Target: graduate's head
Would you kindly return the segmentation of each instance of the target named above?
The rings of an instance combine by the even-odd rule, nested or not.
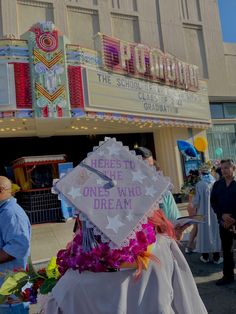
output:
[[[154,164],[154,161],[152,153],[150,150],[144,147],[138,147],[134,149],[136,153],[136,155],[138,155],[142,156],[143,160],[144,160],[151,166],[155,165]]]
[[[207,175],[211,173],[211,165],[208,163],[204,163],[200,166],[199,170],[202,175]]]
[[[0,200],[4,200],[9,198],[10,196],[11,198],[12,192],[12,184],[10,180],[6,177],[4,176],[0,176]]]

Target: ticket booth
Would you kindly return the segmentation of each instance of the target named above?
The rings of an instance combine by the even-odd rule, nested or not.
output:
[[[57,195],[51,193],[52,183],[53,185],[53,179],[59,178],[58,169],[58,163],[62,163],[66,161],[65,155],[45,155],[43,156],[35,156],[21,157],[13,162],[13,170],[16,183],[20,186],[21,190],[17,194],[18,203],[21,205],[29,217],[31,224],[60,221],[62,217],[61,214],[61,203],[58,199]]]

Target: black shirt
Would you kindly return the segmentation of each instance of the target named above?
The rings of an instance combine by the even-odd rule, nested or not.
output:
[[[224,178],[223,178],[214,183],[211,194],[211,205],[219,220],[220,220],[223,214],[226,213],[231,214],[234,219],[236,219],[236,183],[235,179],[227,186]]]

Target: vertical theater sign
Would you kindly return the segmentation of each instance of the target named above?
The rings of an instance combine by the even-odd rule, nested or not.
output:
[[[35,117],[48,117],[52,118],[69,117],[70,115],[68,84],[67,74],[66,53],[65,44],[63,36],[54,26],[51,22],[34,25],[28,32],[25,37],[28,42],[30,61],[31,83],[33,88],[32,92],[33,108],[34,106]]]

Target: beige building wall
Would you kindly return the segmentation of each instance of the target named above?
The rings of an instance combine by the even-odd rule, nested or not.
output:
[[[179,192],[179,188],[183,182],[183,178],[181,160],[181,156],[179,152],[177,147],[176,140],[179,139],[191,141],[189,137],[188,130],[185,128],[167,128],[163,129],[159,128],[161,129],[154,132],[154,142],[156,149],[157,159],[163,174],[170,177],[174,186],[174,192]]]
[[[228,83],[230,87],[229,92],[227,96],[231,97],[231,96],[235,97],[236,91],[236,44],[225,43],[224,46],[225,59],[227,75],[227,83]]]

